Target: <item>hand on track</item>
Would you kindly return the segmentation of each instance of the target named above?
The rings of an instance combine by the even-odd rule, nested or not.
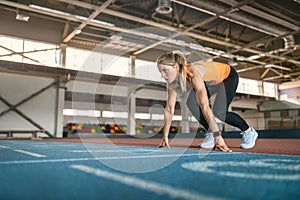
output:
[[[170,148],[168,138],[166,138],[164,137],[161,142],[157,147],[162,148],[166,147],[169,148]]]
[[[219,137],[215,137],[215,145],[213,149],[214,150],[219,150],[225,152],[232,152],[232,150],[228,148],[226,144],[225,143],[224,138],[223,140],[222,136],[217,136]]]

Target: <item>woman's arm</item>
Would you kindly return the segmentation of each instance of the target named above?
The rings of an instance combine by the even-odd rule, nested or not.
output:
[[[170,89],[168,89],[168,97],[165,110],[164,111],[165,124],[164,125],[164,137],[168,137],[170,128],[172,121],[173,115],[175,111],[176,97],[176,92]]]
[[[209,101],[208,98],[207,93],[204,82],[199,72],[191,67],[189,71],[190,82],[196,93],[197,100],[199,105],[200,106],[205,119],[207,122],[209,126],[210,131],[214,133],[219,131],[219,128],[216,122],[215,117],[209,105]]]
[[[175,110],[176,98],[176,93],[174,90],[170,89],[168,89],[168,96],[166,106],[164,112],[164,121],[165,121],[164,125],[163,134],[163,138],[159,146],[160,147],[164,147],[166,146],[170,148],[168,140],[168,137],[172,121],[173,115]]]

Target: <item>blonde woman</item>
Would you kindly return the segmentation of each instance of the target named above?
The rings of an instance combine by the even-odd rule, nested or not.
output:
[[[241,129],[242,139],[241,148],[246,148],[246,149],[254,147],[255,141],[258,136],[257,132],[253,128],[249,126],[243,118],[234,112],[229,112],[228,108],[236,92],[238,81],[238,74],[230,65],[214,62],[201,62],[189,63],[184,55],[176,51],[174,52],[167,52],[158,57],[157,62],[158,69],[162,76],[168,84],[168,96],[166,106],[164,113],[165,120],[163,138],[159,146],[160,147],[166,147],[170,148],[168,138],[170,128],[175,108],[176,100],[178,92],[184,93],[190,91],[187,101],[187,105],[194,117],[206,128],[207,132],[204,142],[200,144],[200,147],[205,148],[212,148],[227,152],[232,152],[225,143],[216,121],[216,117],[224,122]],[[209,98],[216,93],[214,102],[213,111],[209,103]]]

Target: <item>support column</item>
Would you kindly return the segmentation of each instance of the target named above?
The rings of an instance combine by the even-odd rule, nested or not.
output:
[[[65,81],[63,77],[57,77],[56,97],[55,112],[54,126],[55,136],[59,138],[63,137],[63,114],[65,95],[65,89],[66,79]]]
[[[66,52],[67,44],[65,43],[61,43],[60,46],[60,51],[61,49],[60,55],[60,59],[59,63],[61,67],[65,68],[66,66]],[[70,25],[69,21],[66,21],[64,28],[64,30],[62,34],[62,41],[66,38],[70,30]]]
[[[61,44],[60,47],[61,52],[60,53],[60,59],[59,63],[61,67],[65,68],[66,66],[66,51],[67,45],[65,44]]]
[[[136,62],[136,56],[132,55],[130,57],[130,65],[129,63],[131,70],[130,69],[131,73],[131,77],[135,77],[136,73],[135,71],[136,65],[135,60]]]
[[[128,100],[128,111],[127,128],[127,134],[131,135],[135,135],[135,129],[136,123],[134,115],[136,110],[136,95],[133,88],[128,88],[128,95],[127,95],[129,99]],[[136,56],[132,55],[130,57],[129,63],[130,61],[129,65],[131,69],[130,71],[131,73],[131,77],[135,77],[135,69],[136,65],[135,64]]]
[[[189,111],[186,105],[187,96],[186,98],[185,96],[185,99],[184,97],[180,103],[181,107],[181,109],[182,121],[180,122],[181,132],[184,133],[190,133],[190,127],[188,118],[189,114]]]
[[[131,93],[131,89],[129,89],[128,94],[129,101],[128,104],[128,111],[127,128],[127,134],[131,135],[135,135],[135,127],[136,123],[134,115],[136,110],[136,95],[133,91],[133,93]]]

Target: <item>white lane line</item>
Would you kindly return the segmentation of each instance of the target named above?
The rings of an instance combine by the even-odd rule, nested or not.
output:
[[[31,145],[34,147],[44,147],[42,148],[48,147],[52,147],[50,148],[55,147],[57,148],[58,147],[73,147],[77,145],[73,145],[65,144],[67,145],[62,144],[56,145],[58,144],[52,144],[44,143],[46,144],[41,144]]]
[[[20,164],[30,164],[47,163],[66,162],[89,161],[87,160],[111,160],[130,159],[137,159],[154,158],[173,157],[181,157],[196,156],[200,155],[197,153],[193,153],[195,154],[179,154],[161,155],[154,155],[136,156],[130,156],[106,157],[102,157],[84,158],[64,159],[57,159],[39,160],[27,160],[19,161],[21,160],[9,161],[0,161],[0,165]]]
[[[70,167],[86,173],[95,175],[99,177],[118,182],[119,183],[132,187],[147,191],[152,193],[156,193],[158,195],[167,195],[172,198],[179,199],[199,200],[206,199],[212,199],[216,200],[217,198],[216,197],[208,196],[195,192],[173,187],[170,186],[165,184],[159,183],[152,181],[148,181],[138,178],[121,174],[117,173],[114,173],[103,170],[97,168],[93,168],[85,165],[71,165]]]
[[[35,157],[48,157],[45,155],[39,154],[27,151],[21,150],[15,150],[13,151],[21,153]]]
[[[59,159],[43,160],[31,160],[15,161],[4,161],[0,162],[0,165],[4,165],[21,164],[38,164],[47,163],[45,164],[51,163],[68,162],[73,162],[84,161],[99,160],[96,158],[76,158],[74,159]]]
[[[115,153],[120,152],[126,152],[124,153],[131,152],[129,153],[134,152],[132,153],[137,152],[157,152],[160,150],[153,150],[137,149],[123,149],[125,150],[120,149],[104,150],[96,149],[98,150],[67,150],[68,152],[77,153],[106,153],[117,152]]]
[[[193,162],[180,164],[182,168],[196,172],[200,172],[208,174],[208,173],[221,175],[226,176],[242,178],[248,178],[262,180],[262,179],[271,180],[283,180],[296,181],[300,180],[300,160],[276,159],[253,159],[248,162],[224,161],[213,161]],[[268,173],[260,174],[253,172],[249,171],[249,168],[256,169],[256,168],[263,169],[267,169]],[[226,166],[231,167],[239,167],[239,169],[246,169],[246,172],[236,172],[228,171],[228,167],[227,169]],[[220,169],[217,167],[223,167]]]

